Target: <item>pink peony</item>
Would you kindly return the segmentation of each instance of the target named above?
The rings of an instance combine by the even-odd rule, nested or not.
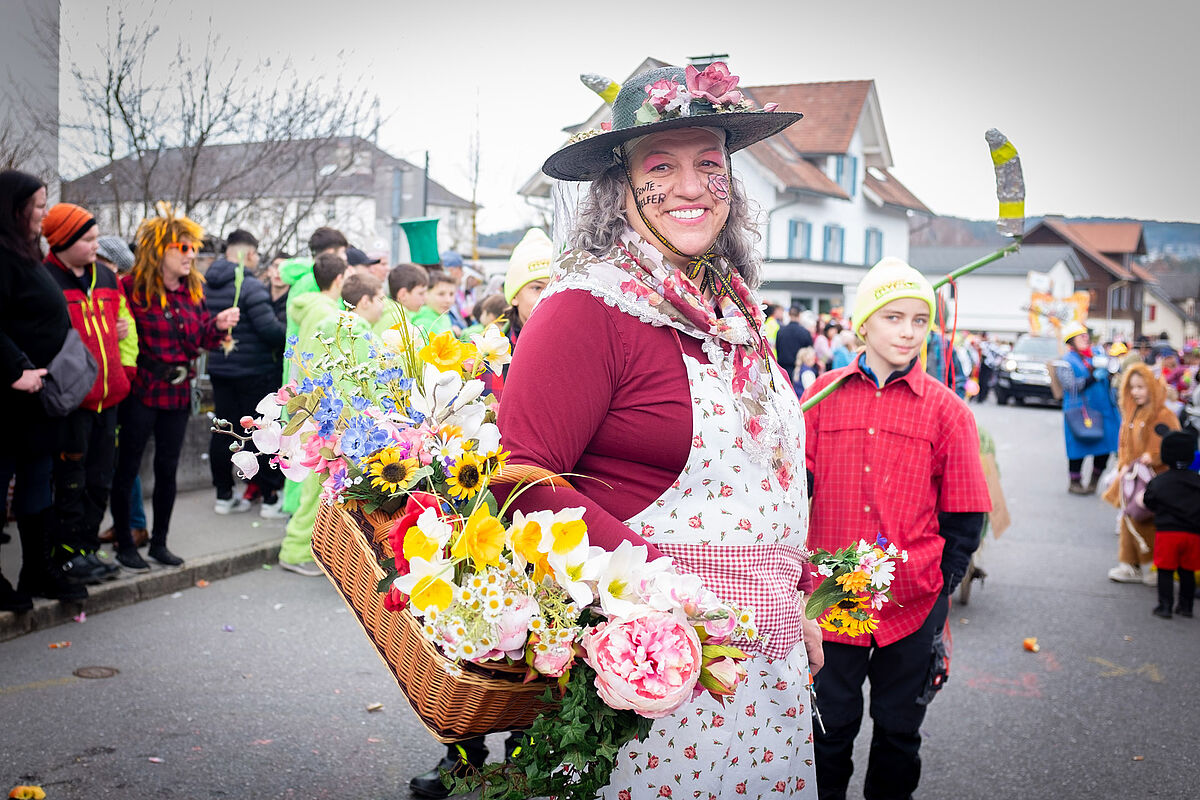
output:
[[[701,673],[701,646],[695,630],[682,618],[667,612],[649,611],[630,618],[617,618],[600,624],[584,636],[585,660],[597,673],[595,684],[602,700],[613,709],[630,710],[649,718],[660,718],[670,714],[690,698]]]
[[[685,79],[687,87],[694,98],[706,100],[715,106],[736,105],[742,102],[743,96],[741,92],[736,90],[740,78],[730,73],[725,62],[716,61],[708,65],[702,72],[690,65],[685,69]]]
[[[528,636],[530,620],[537,609],[537,605],[531,597],[523,596],[515,601],[512,606],[504,611],[496,624],[496,631],[498,640],[494,649],[511,654],[516,650],[517,656],[524,650]]]
[[[554,678],[561,677],[572,662],[574,657],[574,648],[562,645],[557,645],[535,654],[532,667],[541,675]]]

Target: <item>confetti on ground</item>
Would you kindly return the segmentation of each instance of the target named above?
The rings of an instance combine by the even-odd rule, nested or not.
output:
[[[223,626],[223,631],[226,632],[234,632],[234,629],[235,630],[233,625],[228,625],[228,624]]]
[[[284,604],[280,603],[276,603],[273,607],[274,610],[279,610],[283,608]]]
[[[372,737],[368,737],[367,742],[370,743],[381,743],[382,741],[381,739]]]
[[[61,641],[59,642],[54,642],[49,644],[49,649],[62,649],[67,648],[71,646],[71,641]]]
[[[73,618],[75,622],[80,623],[84,623],[87,619],[86,612],[81,611],[80,613]]]
[[[1133,756],[1133,761],[1137,762],[1144,761],[1146,757],[1139,755],[1135,756]]]
[[[1023,640],[1023,646],[1026,651],[1035,653],[1039,652],[1040,648],[1036,637],[1030,637]]]
[[[1123,637],[1124,641],[1129,642],[1133,641],[1132,637],[1127,635]]]
[[[251,526],[252,528],[256,528],[260,527],[261,523],[262,522],[256,521],[252,521]]]
[[[375,712],[383,710],[384,707],[382,703],[375,702],[377,703],[372,703],[367,706],[366,709],[369,712]]]
[[[173,599],[178,599],[182,597],[182,593],[180,592],[176,592],[171,595],[172,600]]]
[[[199,588],[204,588],[210,585],[208,581],[204,579],[200,579],[196,581],[195,586]]]
[[[149,757],[148,762],[155,764],[161,764],[165,763],[163,758],[158,757]]]
[[[960,623],[964,625],[968,625],[969,623],[969,619],[967,618],[960,618]]]
[[[268,745],[272,743],[274,739],[259,739],[253,741],[253,745]]]
[[[266,570],[270,570],[272,569],[272,565],[268,564],[262,564],[262,569]]]

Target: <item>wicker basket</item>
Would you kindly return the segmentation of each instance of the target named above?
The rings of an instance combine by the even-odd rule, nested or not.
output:
[[[385,610],[377,585],[386,576],[378,561],[391,555],[386,536],[390,520],[380,512],[367,516],[322,504],[313,531],[312,548],[317,561],[344,598],[421,721],[439,742],[449,743],[483,735],[527,727],[547,706],[539,699],[548,685],[544,680],[523,684],[524,668],[498,664],[493,667],[467,664],[455,676],[445,671],[449,663],[421,633],[418,621],[407,611],[398,613]]]

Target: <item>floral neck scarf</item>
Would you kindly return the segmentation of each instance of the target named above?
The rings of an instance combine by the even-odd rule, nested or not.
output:
[[[702,348],[712,364],[728,379],[747,435],[743,445],[751,459],[770,469],[790,496],[795,473],[798,445],[796,428],[800,417],[798,408],[790,408],[786,401],[795,398],[793,389],[777,376],[769,347],[761,332],[764,320],[758,301],[736,271],[720,258],[715,266],[725,274],[738,300],[723,294],[709,301],[683,271],[664,261],[661,253],[628,227],[618,243],[601,258],[577,249],[561,257],[543,297],[568,289],[584,289],[609,305],[652,325],[670,327],[702,342]]]

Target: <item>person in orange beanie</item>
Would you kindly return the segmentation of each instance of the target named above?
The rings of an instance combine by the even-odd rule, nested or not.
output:
[[[115,465],[117,406],[130,392],[130,379],[121,362],[120,341],[132,335],[128,320],[120,316],[122,295],[115,272],[96,263],[99,233],[94,216],[79,205],[61,203],[51,207],[41,226],[50,249],[43,264],[64,295],[72,324],[100,367],[94,385],[79,407],[63,420],[55,449],[54,470],[55,509],[58,523],[51,555],[65,576],[88,584],[116,577],[118,567],[100,556],[99,528],[107,506]]]

